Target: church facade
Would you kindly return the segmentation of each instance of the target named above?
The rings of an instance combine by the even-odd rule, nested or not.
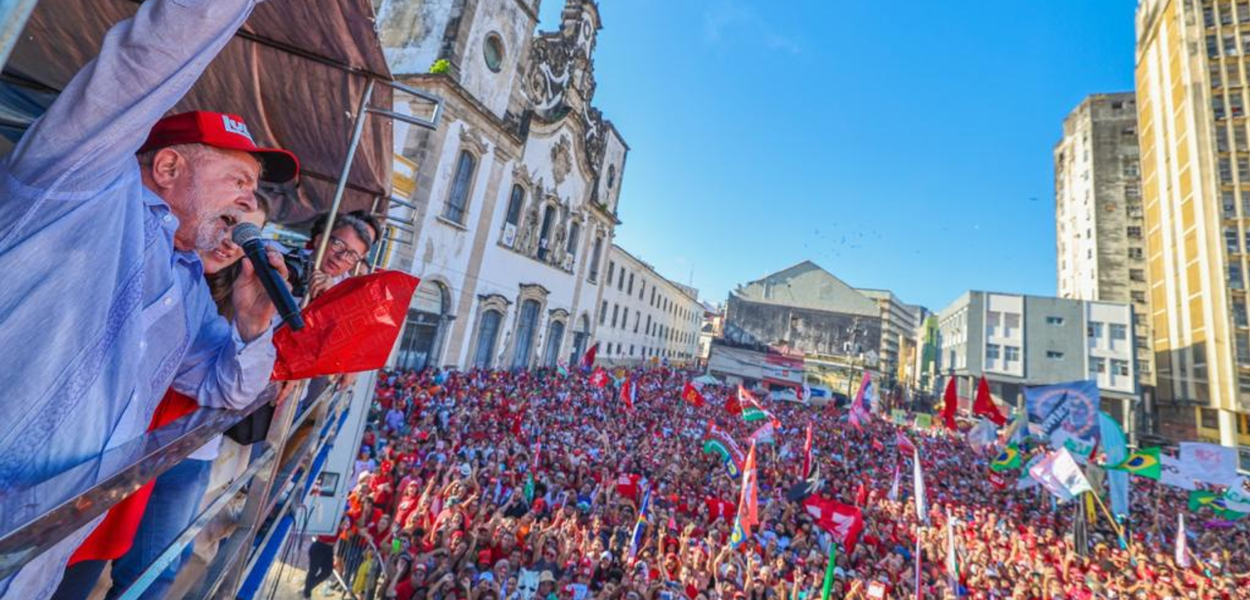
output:
[[[595,1],[566,0],[558,31],[536,34],[538,0],[383,0],[378,7],[379,28],[393,71],[400,80],[442,97],[445,111],[439,127],[434,131],[396,126],[396,147],[414,184],[411,193],[393,200],[387,267],[408,271],[422,279],[393,360],[398,367],[519,368],[574,362],[595,341],[596,309],[602,299],[607,258],[617,224],[617,206],[628,148],[619,132],[592,104],[596,86],[593,57],[601,22]],[[404,110],[402,95],[396,95],[396,110]]]

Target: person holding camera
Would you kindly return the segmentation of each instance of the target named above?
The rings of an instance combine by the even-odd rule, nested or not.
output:
[[[311,231],[311,240],[308,247],[290,252],[283,257],[295,283],[292,293],[296,298],[308,297],[315,298],[337,284],[351,276],[350,272],[367,256],[380,235],[381,229],[377,219],[364,210],[337,215],[320,269],[313,269],[316,250],[321,245],[325,230],[325,215],[317,216]]]

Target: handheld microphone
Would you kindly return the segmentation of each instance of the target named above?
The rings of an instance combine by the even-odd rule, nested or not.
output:
[[[284,322],[293,330],[298,331],[305,326],[297,304],[278,272],[270,264],[265,246],[261,238],[261,228],[251,223],[239,223],[233,228],[232,241],[241,247],[252,264],[268,295]]]

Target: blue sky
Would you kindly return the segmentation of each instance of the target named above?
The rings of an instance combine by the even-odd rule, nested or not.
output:
[[[596,54],[597,104],[631,145],[623,182],[617,242],[673,280],[693,283],[706,301],[723,302],[732,287],[809,258],[853,286],[891,289],[906,301],[940,310],[966,289],[1055,294],[1052,151],[1065,115],[1089,93],[1132,90],[1135,0],[1046,0],[1042,2],[942,2],[903,0],[888,4],[842,0],[599,0],[604,23]],[[543,29],[552,29],[564,0],[542,0]]]

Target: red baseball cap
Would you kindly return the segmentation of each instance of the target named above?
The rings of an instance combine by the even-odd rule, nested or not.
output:
[[[164,117],[154,125],[146,141],[139,151],[141,153],[180,144],[198,143],[224,149],[244,151],[253,155],[264,165],[260,180],[276,183],[287,183],[299,175],[299,161],[293,153],[278,148],[261,148],[256,145],[243,119],[237,115],[203,111],[192,111]]]

